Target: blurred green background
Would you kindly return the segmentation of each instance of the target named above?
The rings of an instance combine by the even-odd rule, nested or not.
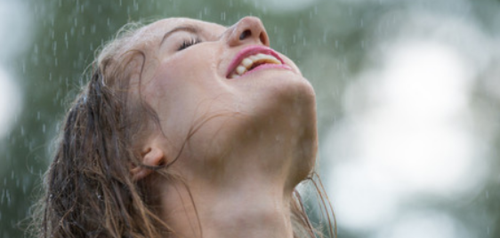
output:
[[[271,46],[293,59],[314,86],[317,96],[320,148],[318,169],[337,215],[339,238],[369,237],[380,238],[434,237],[439,238],[471,237],[500,238],[500,109],[500,0],[416,0],[412,1],[382,0],[223,0],[201,1],[173,0],[119,0],[109,1],[73,0],[0,0],[0,136],[0,237],[23,237],[32,204],[38,197],[43,175],[50,161],[52,143],[65,110],[86,79],[82,77],[83,70],[92,62],[96,48],[113,37],[119,28],[129,21],[145,21],[177,16],[190,17],[232,26],[243,16],[251,15],[261,17],[271,40]]]

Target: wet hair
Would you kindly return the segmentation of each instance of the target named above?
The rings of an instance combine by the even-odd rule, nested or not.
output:
[[[167,237],[174,232],[158,215],[158,210],[149,191],[148,184],[142,180],[138,182],[132,180],[130,169],[132,165],[146,167],[155,171],[164,176],[168,176],[164,165],[156,167],[149,167],[141,164],[138,149],[145,136],[141,133],[158,125],[156,113],[141,99],[140,92],[133,94],[130,85],[132,78],[142,75],[146,59],[146,53],[137,45],[133,46],[133,36],[142,28],[136,24],[130,24],[120,30],[115,40],[103,47],[92,64],[88,82],[71,105],[57,140],[53,160],[45,176],[44,183],[44,196],[40,201],[34,218],[35,222],[33,233],[38,237],[43,238],[121,237],[126,238]],[[291,216],[294,229],[294,237],[315,237],[320,233],[313,228],[306,213],[299,193],[295,190],[291,206]],[[330,234],[333,238],[332,222],[328,221]],[[320,196],[326,211],[325,200]],[[315,186],[318,192],[321,187]]]

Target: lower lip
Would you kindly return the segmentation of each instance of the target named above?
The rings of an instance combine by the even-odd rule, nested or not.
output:
[[[281,65],[275,64],[262,64],[264,65],[260,65],[251,70],[247,71],[242,75],[239,77],[242,77],[250,73],[251,73],[262,70],[267,69],[281,69],[292,70],[292,68],[286,65],[282,64]]]

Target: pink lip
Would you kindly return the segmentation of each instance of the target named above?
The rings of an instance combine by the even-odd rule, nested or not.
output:
[[[273,50],[270,48],[263,46],[257,46],[253,45],[255,46],[249,46],[241,50],[234,58],[231,62],[228,68],[226,75],[228,79],[230,75],[241,62],[243,59],[251,55],[255,55],[256,54],[261,53],[274,56],[276,58],[283,64],[281,65],[264,65],[257,67],[251,71],[261,68],[283,68],[290,69],[290,67],[286,65],[279,55]],[[245,74],[249,72],[248,70]],[[265,66],[267,67],[262,67]]]

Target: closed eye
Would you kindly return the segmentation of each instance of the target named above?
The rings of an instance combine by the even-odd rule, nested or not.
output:
[[[193,45],[200,43],[202,41],[198,38],[192,38],[189,40],[184,40],[182,44],[179,46],[178,51],[184,50],[185,49]]]

